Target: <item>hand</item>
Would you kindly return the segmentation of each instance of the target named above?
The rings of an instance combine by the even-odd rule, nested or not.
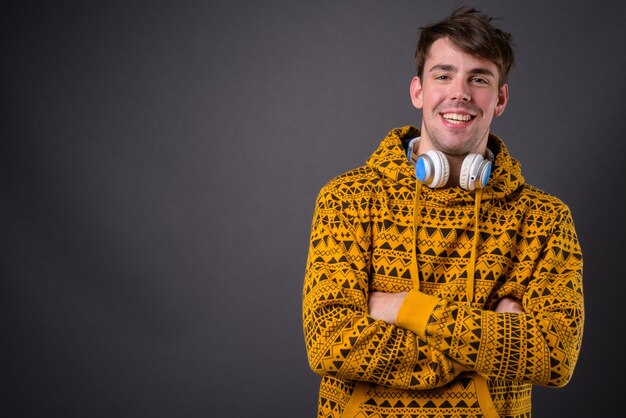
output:
[[[495,312],[500,313],[506,313],[504,312],[513,313],[522,313],[524,312],[523,308],[521,304],[517,299],[510,297],[505,297],[500,299],[496,307]]]
[[[369,313],[374,319],[383,321],[389,324],[396,325],[396,318],[400,308],[408,292],[391,293],[377,292],[373,292],[369,294]]]

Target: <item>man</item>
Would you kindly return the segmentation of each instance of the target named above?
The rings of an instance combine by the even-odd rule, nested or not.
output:
[[[492,19],[472,9],[459,8],[442,22],[421,29],[416,55],[417,75],[410,84],[411,103],[422,112],[421,130],[409,126],[392,130],[365,165],[333,179],[319,193],[313,224],[303,295],[303,325],[310,367],[321,376],[318,416],[322,417],[462,417],[530,416],[532,384],[560,387],[570,381],[580,349],[583,326],[582,256],[569,210],[560,200],[524,182],[519,163],[510,156],[503,142],[489,131],[492,118],[502,114],[509,98],[507,76],[514,61],[510,35],[491,25]]]

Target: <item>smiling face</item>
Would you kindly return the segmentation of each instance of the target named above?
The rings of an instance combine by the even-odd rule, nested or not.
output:
[[[490,125],[493,117],[502,114],[508,100],[508,85],[499,86],[499,76],[497,66],[492,61],[468,54],[455,47],[447,38],[440,38],[431,45],[425,62],[422,78],[414,77],[410,87],[411,99],[415,107],[422,110],[422,129],[419,154],[432,149],[441,151],[451,157],[463,157],[470,153],[477,153],[484,155],[488,138]]]

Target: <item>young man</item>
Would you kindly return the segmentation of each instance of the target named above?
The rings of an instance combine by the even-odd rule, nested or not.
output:
[[[494,27],[490,18],[472,9],[460,8],[441,22],[422,29],[416,52],[417,75],[409,85],[413,105],[422,111],[421,129],[405,127],[392,130],[364,166],[337,177],[320,191],[314,216],[303,296],[303,325],[310,367],[321,376],[318,416],[469,417],[530,416],[532,384],[562,387],[571,378],[580,348],[583,326],[582,258],[570,212],[561,201],[524,182],[519,163],[510,156],[502,140],[488,132],[493,118],[502,114],[508,101],[507,75],[514,61],[510,35]]]

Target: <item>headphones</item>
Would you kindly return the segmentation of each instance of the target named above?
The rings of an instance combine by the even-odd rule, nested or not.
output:
[[[421,137],[415,137],[409,143],[407,149],[407,156],[410,163],[415,165],[415,171],[417,179],[422,183],[432,188],[438,188],[443,186],[448,182],[450,172],[449,163],[444,153],[439,151],[431,150],[418,156],[416,153],[418,143]],[[486,187],[490,176],[492,164],[494,160],[494,154],[487,148],[485,158],[479,154],[472,153],[467,155],[464,160],[461,167],[459,181],[460,187],[469,191]]]

